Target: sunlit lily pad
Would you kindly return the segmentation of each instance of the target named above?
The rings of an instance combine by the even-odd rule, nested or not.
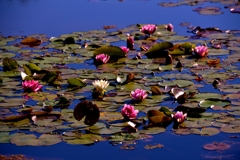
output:
[[[11,141],[11,143],[16,145],[19,146],[47,146],[56,144],[61,142],[62,140],[60,136],[58,135],[43,134],[38,138],[33,134],[25,134],[21,133],[23,134],[19,134],[12,137],[10,141]]]
[[[152,46],[145,55],[149,58],[160,57],[166,57],[166,53],[164,51],[167,49],[172,47],[173,45],[172,43],[168,42],[162,42],[158,43]]]
[[[215,128],[207,127],[209,128],[203,128],[201,131],[201,135],[204,136],[210,136],[215,135],[219,133],[220,133],[219,129]]]
[[[106,54],[110,56],[110,58],[115,58],[113,57],[118,58],[125,57],[125,54],[120,47],[114,46],[103,46],[99,48],[94,51],[94,56],[99,55],[97,54],[102,54],[102,53]]]
[[[111,128],[106,128],[96,129],[92,129],[88,130],[92,133],[97,134],[112,134],[117,133],[122,131],[122,127],[113,127]]]
[[[201,107],[207,108],[212,106],[212,105],[216,106],[220,106],[224,107],[231,104],[231,101],[227,100],[212,99],[208,99],[201,101],[199,104],[200,108]]]
[[[229,125],[225,125],[221,127],[220,130],[221,131],[227,133],[240,133],[240,126],[233,126]]]

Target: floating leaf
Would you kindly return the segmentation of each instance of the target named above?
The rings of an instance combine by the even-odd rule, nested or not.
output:
[[[85,117],[84,123],[88,125],[94,125],[98,120],[100,116],[100,113],[98,108],[96,104],[93,104],[92,102],[85,100],[83,101],[82,101],[78,104],[77,105],[74,109],[74,113],[73,114],[76,120],[80,121],[81,119]]]
[[[165,53],[165,50],[170,48],[173,47],[173,44],[169,42],[160,42],[158,43],[153,45],[148,51],[145,55],[149,58],[164,57],[166,57],[168,55],[166,51]]]
[[[225,125],[221,127],[220,130],[221,131],[227,133],[240,133],[240,126],[233,126],[229,125]]]
[[[157,110],[149,110],[147,113],[147,118],[148,118],[150,122],[157,124],[158,123],[163,123],[167,122],[172,121],[172,118],[165,115],[164,113]]]
[[[173,81],[177,86],[181,88],[190,86],[194,84],[192,81],[184,80],[173,80]]]
[[[219,129],[215,128],[208,127],[210,128],[203,128],[201,131],[201,135],[204,136],[210,136],[218,134],[220,132]]]
[[[33,46],[35,45],[39,45],[41,42],[42,41],[38,39],[33,37],[28,37],[24,39],[21,41],[21,44]]]
[[[120,58],[125,57],[125,54],[120,47],[114,46],[103,46],[99,48],[94,51],[94,56],[99,55],[97,54],[102,54],[102,53],[106,54],[110,56],[110,59]]]
[[[18,146],[47,146],[56,144],[61,142],[62,140],[60,136],[58,135],[43,134],[38,138],[33,134],[18,134],[14,136],[10,140],[12,144],[16,144]]]
[[[153,95],[162,95],[162,94],[161,90],[159,86],[152,86],[151,89]]]
[[[163,148],[165,146],[161,144],[156,144],[154,145],[144,145],[146,146],[143,148],[148,149]]]
[[[199,103],[200,108],[201,107],[208,108],[212,106],[212,105],[215,106],[220,106],[224,107],[231,104],[231,101],[230,100],[226,100],[212,99],[207,99],[202,101]]]
[[[165,107],[161,107],[159,110],[159,111],[164,113],[165,115],[170,116],[172,115],[172,113],[169,109]]]
[[[51,72],[47,72],[45,76],[43,76],[42,81],[44,81],[51,84],[52,83],[56,80],[57,80],[57,79],[59,76],[59,72],[57,71],[49,71]]]
[[[230,146],[228,144],[219,142],[220,143],[217,142],[215,142],[211,144],[206,144],[202,147],[205,149],[208,150],[225,150],[230,148]]]
[[[147,129],[141,130],[139,130],[139,133],[148,134],[157,134],[162,133],[166,131],[166,129],[162,127],[152,127]]]
[[[7,58],[4,58],[2,62],[4,71],[8,71],[15,70],[18,68],[18,64],[16,60],[11,58],[5,57]]]
[[[62,42],[65,44],[75,44],[75,39],[72,37],[69,37],[65,38],[66,39]]]
[[[69,78],[67,81],[67,82],[70,86],[77,87],[82,87],[86,86],[86,83],[84,82],[79,78]]]
[[[97,134],[114,134],[122,131],[122,127],[112,127],[110,128],[106,128],[96,129],[92,129],[88,130],[92,133]]]
[[[29,63],[25,65],[27,66],[25,67],[28,67],[32,72],[39,71],[42,69],[35,64],[33,63]]]

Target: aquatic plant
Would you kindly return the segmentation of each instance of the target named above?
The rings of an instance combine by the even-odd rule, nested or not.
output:
[[[171,33],[173,31],[174,27],[170,22],[169,24],[165,26],[166,30],[170,31]]]
[[[122,116],[126,119],[135,119],[139,111],[134,109],[134,106],[126,104],[124,104],[124,106],[121,111]]]
[[[106,91],[106,89],[109,85],[109,82],[104,80],[96,80],[91,84],[93,84],[97,92],[100,93],[101,96],[103,96]]]
[[[122,49],[125,54],[126,54],[130,51],[129,50],[127,47],[123,46],[119,47]]]
[[[141,89],[136,89],[135,91],[131,91],[131,95],[130,93],[131,98],[135,101],[142,101],[147,98],[148,95],[145,90]]]
[[[141,27],[143,28],[140,29],[142,33],[150,35],[154,33],[156,31],[157,27],[156,25],[152,24],[148,24]]]
[[[22,83],[22,87],[25,92],[36,92],[40,90],[42,89],[40,88],[44,87],[38,83],[40,82],[33,80],[27,80],[23,82]]]
[[[176,122],[180,123],[184,122],[184,121],[187,116],[186,112],[184,115],[182,111],[178,111],[174,114],[172,114],[172,117],[175,121],[176,119]]]
[[[193,51],[195,56],[199,57],[203,57],[207,56],[208,52],[208,47],[203,45],[204,46],[196,46]]]
[[[100,54],[95,57],[95,58],[98,63],[103,63],[103,64],[107,63],[110,58],[111,57],[105,54]]]

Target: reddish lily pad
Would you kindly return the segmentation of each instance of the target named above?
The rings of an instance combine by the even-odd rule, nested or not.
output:
[[[211,144],[205,144],[203,147],[204,149],[209,150],[225,150],[230,148],[230,144],[229,146],[228,144],[219,142],[220,143],[217,142],[215,142]]]
[[[86,100],[81,102],[75,107],[74,111],[73,116],[74,114],[75,119],[79,121],[83,118],[85,117],[85,121],[84,119],[85,124],[90,125],[94,125],[98,120],[100,116],[100,113],[98,108],[97,105],[92,103],[93,102],[87,101]]]

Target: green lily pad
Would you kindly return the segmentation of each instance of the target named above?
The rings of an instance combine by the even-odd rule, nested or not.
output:
[[[173,81],[177,86],[181,88],[190,86],[194,84],[192,81],[184,80],[173,80]]]
[[[110,59],[119,58],[125,57],[125,54],[120,47],[114,46],[103,46],[99,48],[94,51],[94,56],[99,55],[97,54],[102,54],[102,53],[106,54],[110,56]]]
[[[203,128],[200,133],[201,133],[202,136],[210,136],[215,135],[221,132],[220,131],[220,130],[216,128],[209,127],[207,128]]]
[[[80,78],[70,78],[67,80],[67,84],[68,82],[69,86],[78,87],[82,87],[86,86],[86,83],[81,80]]]
[[[233,126],[229,125],[225,125],[221,127],[220,130],[221,132],[230,133],[240,133],[240,126]]]
[[[97,134],[104,134],[102,135],[107,134],[114,134],[122,131],[122,127],[113,127],[111,128],[106,128],[96,129],[92,129],[88,130],[92,133]]]
[[[164,57],[166,57],[167,53],[163,52],[167,49],[173,47],[173,44],[169,42],[160,42],[156,44],[155,44],[149,49],[145,55],[149,58]]]
[[[166,129],[162,127],[152,127],[147,129],[141,130],[139,130],[139,133],[148,134],[152,134],[150,135],[154,134],[158,134],[162,133],[166,131]]]
[[[212,106],[212,105],[217,106],[225,107],[226,106],[231,104],[231,101],[227,100],[212,99],[208,99],[201,101],[199,104],[200,107],[208,108]]]
[[[15,56],[16,54],[9,52],[2,52],[0,55],[0,59],[7,58],[5,57],[11,58]]]

